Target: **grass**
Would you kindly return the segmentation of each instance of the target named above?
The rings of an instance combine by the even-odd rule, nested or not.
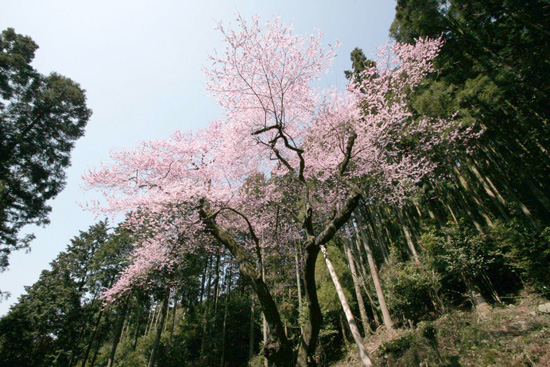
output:
[[[546,301],[532,294],[525,294],[513,304],[495,306],[491,315],[485,319],[479,319],[475,312],[453,311],[434,321],[419,323],[413,330],[396,330],[392,336],[388,336],[384,331],[370,337],[366,345],[375,366],[402,367],[418,366],[429,367],[445,367],[474,366],[478,367],[527,366],[550,366],[550,314],[537,313],[537,306]],[[332,367],[360,367],[361,363],[356,352],[352,352]]]

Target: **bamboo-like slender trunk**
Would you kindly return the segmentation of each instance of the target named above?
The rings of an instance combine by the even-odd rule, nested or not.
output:
[[[381,235],[377,224],[376,217],[375,213],[367,208],[365,209],[366,216],[372,231],[371,233],[374,233],[375,238],[381,252],[384,263],[388,263],[389,259],[384,242]]]

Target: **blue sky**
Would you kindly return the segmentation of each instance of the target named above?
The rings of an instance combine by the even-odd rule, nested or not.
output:
[[[292,0],[232,0],[177,1],[173,0],[139,1],[113,0],[108,1],[40,0],[3,1],[0,30],[12,27],[18,33],[30,36],[39,46],[33,66],[44,75],[55,71],[76,81],[87,91],[88,105],[94,112],[86,130],[86,135],[78,141],[72,155],[72,166],[67,171],[67,186],[61,194],[49,203],[53,208],[50,225],[43,228],[26,228],[26,232],[33,232],[36,236],[30,253],[18,252],[11,255],[9,271],[0,274],[0,290],[12,292],[12,297],[0,304],[0,315],[5,314],[27,285],[32,285],[57,254],[65,249],[71,239],[101,219],[81,209],[77,203],[91,199],[93,194],[83,190],[81,176],[89,169],[109,160],[109,150],[133,146],[139,141],[166,137],[176,129],[184,130],[200,128],[220,116],[219,110],[205,91],[202,66],[207,64],[207,57],[216,48],[221,50],[221,34],[214,29],[220,20],[227,27],[235,23],[235,13],[239,12],[248,19],[257,13],[264,21],[276,14],[285,23],[292,23],[297,34],[314,33],[318,29],[324,32],[324,44],[342,42],[330,74],[324,75],[319,87],[344,86],[346,82],[343,71],[351,68],[349,53],[356,47],[361,47],[367,56],[372,56],[376,48],[388,42],[388,30],[394,16],[395,0]]]

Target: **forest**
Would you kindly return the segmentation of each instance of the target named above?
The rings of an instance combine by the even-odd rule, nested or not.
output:
[[[312,85],[329,69],[338,45],[327,45],[321,35],[297,35],[281,19],[238,18],[237,27],[218,26],[226,47],[211,55],[205,68],[206,88],[224,112],[222,118],[197,131],[176,131],[168,138],[143,142],[133,148],[112,152],[111,161],[84,173],[85,188],[99,192],[104,199],[82,204],[85,209],[107,218],[80,232],[0,320],[0,367],[57,366],[163,366],[229,367],[350,366],[550,366],[550,87],[550,3],[546,0],[398,0],[389,42],[372,60],[358,47],[351,53],[347,89],[320,91]],[[47,224],[48,200],[62,190],[70,153],[91,115],[81,86],[58,74],[43,76],[30,67],[37,44],[9,28],[0,35],[0,268],[7,269],[10,252],[28,247],[31,239],[17,237],[24,224]]]

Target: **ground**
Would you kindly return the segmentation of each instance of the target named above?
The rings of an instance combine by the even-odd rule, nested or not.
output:
[[[416,327],[406,330],[396,330],[392,336],[382,330],[367,338],[366,344],[375,366],[385,366],[398,367],[403,366],[446,367],[533,366],[550,367],[550,313],[541,312],[541,306],[549,301],[530,293],[524,292],[516,298],[510,298],[501,304],[494,305],[493,313],[485,319],[480,319],[474,312],[458,310],[451,311],[435,321],[419,323]],[[331,367],[360,367],[361,363],[357,352],[353,352]]]

